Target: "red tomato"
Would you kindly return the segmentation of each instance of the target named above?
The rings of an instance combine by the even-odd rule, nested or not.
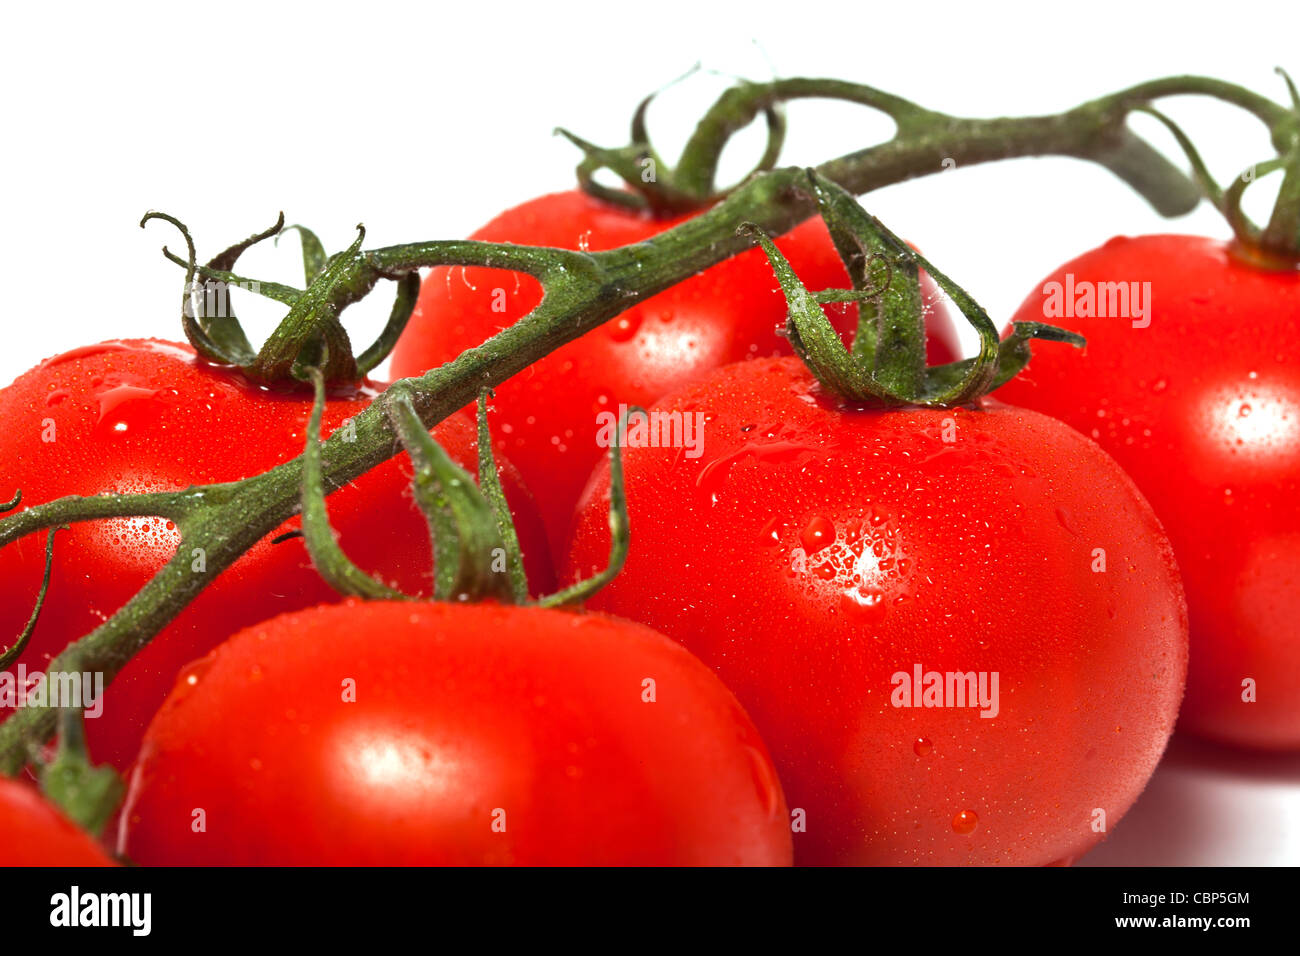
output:
[[[49,359],[0,392],[4,497],[21,487],[24,507],[67,495],[170,490],[252,476],[302,453],[311,399],[253,388],[231,373],[200,363],[187,347],[159,341],[105,342]],[[338,598],[313,569],[300,538],[272,545],[269,536],[246,553],[129,663],[105,693],[101,716],[86,721],[92,759],[124,769],[134,757],[146,726],[183,665],[207,652],[233,631],[274,614]],[[57,533],[49,597],[27,650],[16,664],[40,672],[70,642],[90,632],[134,594],[174,552],[180,536],[163,519],[123,518],[83,523]],[[410,463],[404,454],[367,473],[327,500],[343,548],[361,566],[409,592],[430,593],[432,559],[426,524],[409,491]],[[29,616],[44,569],[44,533],[17,541],[0,552],[0,634],[17,635]],[[539,587],[552,575],[543,530],[516,472],[502,464],[503,485],[516,507],[522,546]],[[452,458],[473,472],[476,459],[474,424],[458,414],[433,430]],[[328,402],[323,430],[326,434],[367,407],[372,389]],[[276,533],[298,526],[295,518]]]
[[[1025,374],[998,393],[1006,399],[1057,417],[1098,441],[1128,471],[1157,512],[1173,544],[1189,598],[1192,650],[1181,727],[1223,742],[1265,748],[1300,748],[1300,275],[1263,271],[1239,262],[1222,242],[1200,237],[1165,235],[1115,239],[1059,268],[1024,302],[1015,319],[1042,319],[1051,281],[1074,307],[1058,321],[1088,337],[1087,352],[1040,350]],[[1119,288],[1107,283],[1124,283],[1129,292],[1149,290],[1149,312],[1112,298]],[[1081,315],[1084,295],[1104,291],[1106,315]]]
[[[764,745],[735,699],[711,673],[677,644],[646,628],[603,616],[501,606],[349,602],[278,617],[240,633],[186,671],[148,731],[122,816],[120,848],[141,864],[459,865],[680,864],[789,864],[792,850],[785,803]],[[195,832],[196,807],[203,811],[206,831]]]
[[[986,399],[978,408],[854,410],[825,395],[798,360],[789,357],[731,365],[655,408],[704,416],[704,455],[693,459],[672,448],[627,447],[625,457],[632,548],[624,570],[590,605],[637,620],[676,638],[718,672],[751,715],[771,750],[793,814],[806,813],[806,832],[795,834],[796,861],[805,864],[1046,864],[1076,856],[1091,847],[1134,801],[1160,758],[1175,720],[1186,667],[1186,613],[1175,562],[1153,512],[1121,469],[1093,443],[1053,419]],[[596,565],[607,544],[608,468],[596,472],[574,532],[570,576]],[[982,680],[986,705],[973,706],[956,691],[977,695]]]
[[[0,777],[0,866],[111,866],[115,865],[91,837],[72,823],[30,786],[16,780]]]
[[[597,442],[597,415],[623,404],[644,406],[735,360],[791,353],[782,335],[788,308],[764,254],[756,248],[729,259],[641,303],[538,362],[497,389],[494,436],[537,497],[553,548],[558,550],[567,535],[577,501],[590,473],[606,452]],[[499,270],[454,267],[434,269],[422,285],[418,306],[392,357],[394,377],[416,375],[447,362],[517,321],[541,300],[541,285],[530,277]],[[543,196],[507,211],[472,235],[472,239],[600,251],[645,240],[690,218],[657,219],[618,209],[576,190]],[[849,279],[822,219],[816,216],[777,242],[810,289],[848,286]],[[930,363],[950,362],[958,354],[956,334],[934,284],[925,276],[923,288],[932,307],[928,318]],[[826,308],[842,334],[856,328],[857,307],[840,305]]]

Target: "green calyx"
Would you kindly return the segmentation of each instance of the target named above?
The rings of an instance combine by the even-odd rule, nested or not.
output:
[[[34,762],[42,791],[49,800],[61,809],[68,818],[96,838],[102,833],[125,793],[124,783],[112,766],[92,764],[87,754],[84,731],[84,714],[78,707],[59,707],[59,740],[53,759],[46,763]]]
[[[389,319],[375,342],[356,356],[340,320],[341,311],[367,294],[383,274],[375,270],[358,270],[365,230],[359,224],[357,238],[346,251],[328,257],[318,237],[304,226],[285,226],[282,212],[273,226],[230,247],[204,265],[199,265],[189,229],[179,220],[161,212],[149,212],[141,221],[141,226],[156,218],[176,226],[187,244],[185,259],[164,248],[164,256],[187,270],[181,320],[186,337],[197,353],[210,362],[239,368],[250,380],[263,384],[297,385],[307,379],[306,368],[318,367],[327,385],[355,384],[384,360],[396,343],[414,309],[419,291],[419,273],[408,272],[392,277],[399,287]],[[239,257],[251,246],[294,229],[302,236],[305,289],[246,278],[233,271]],[[252,347],[234,312],[229,293],[235,289],[254,292],[290,307],[288,313],[260,349]]]
[[[1273,144],[1279,155],[1250,167],[1234,178],[1226,190],[1216,182],[1191,140],[1172,119],[1149,105],[1137,105],[1135,110],[1154,116],[1169,130],[1188,159],[1197,182],[1205,196],[1227,220],[1234,233],[1234,253],[1255,267],[1280,271],[1300,270],[1300,92],[1287,72],[1280,67],[1275,70],[1284,80],[1291,101],[1288,108],[1266,101],[1248,103],[1254,114],[1269,127]],[[1283,180],[1267,225],[1260,227],[1247,216],[1242,208],[1242,199],[1247,188],[1269,173],[1283,172]]]
[[[521,604],[527,601],[527,587],[520,548],[488,443],[481,446],[479,468],[484,488],[477,485],[470,474],[454,462],[423,425],[409,394],[394,388],[384,395],[386,410],[414,466],[413,488],[416,502],[427,519],[434,557],[434,599],[443,601],[488,598]],[[479,401],[480,417],[486,419],[485,402]]]
[[[627,420],[621,421],[617,440],[611,448],[610,526],[613,533],[610,558],[605,570],[564,590],[531,601],[519,540],[493,454],[487,416],[490,388],[481,391],[477,405],[478,482],[439,445],[421,420],[418,393],[399,384],[390,388],[380,400],[400,442],[415,466],[412,484],[415,501],[427,520],[434,557],[434,600],[460,602],[490,600],[508,604],[552,607],[582,602],[614,578],[623,565],[628,549],[628,523],[620,453]],[[309,554],[320,575],[339,593],[374,600],[412,600],[416,599],[368,574],[353,563],[340,548],[328,518],[322,461],[321,422],[325,401],[324,377],[318,368],[305,370],[315,389],[315,400],[309,420],[301,490],[302,534]]]
[[[989,316],[965,291],[863,209],[848,191],[810,169],[806,171],[809,185],[851,279],[852,288],[811,292],[806,288],[770,237],[750,222],[739,229],[756,240],[765,251],[788,302],[787,334],[793,349],[826,388],[853,403],[876,408],[927,406],[948,407],[970,403],[1004,384],[1026,365],[1031,355],[1028,341],[1034,338],[1064,342],[1080,347],[1086,343],[1080,335],[1041,323],[1016,322],[1008,339],[999,342],[997,330]],[[974,357],[934,367],[927,366],[924,310],[918,274],[923,268],[957,306],[979,335],[980,352]],[[847,349],[821,307],[827,302],[858,302],[859,323],[852,347]]]
[[[660,90],[644,98],[636,108],[631,123],[631,143],[619,148],[602,148],[561,127],[554,131],[582,150],[583,158],[575,170],[581,189],[591,195],[615,205],[660,216],[678,215],[704,209],[728,195],[730,190],[717,190],[714,185],[717,163],[730,136],[753,121],[754,115],[744,115],[726,95],[701,121],[675,168],[666,163],[651,145],[646,125],[646,112]],[[775,168],[786,135],[786,122],[779,104],[767,102],[758,107],[767,124],[767,142],[762,156],[747,178]],[[603,169],[615,173],[628,188],[612,188],[599,183],[594,176]],[[674,82],[679,82],[697,71],[698,66]]]

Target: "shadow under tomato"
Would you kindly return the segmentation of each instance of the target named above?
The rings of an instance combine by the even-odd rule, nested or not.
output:
[[[1234,750],[1178,733],[1144,793],[1103,843],[1076,863],[1082,866],[1147,866],[1296,865],[1300,859],[1300,754]]]

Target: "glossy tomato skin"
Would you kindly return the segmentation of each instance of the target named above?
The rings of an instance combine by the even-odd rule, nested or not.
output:
[[[1187,590],[1191,627],[1191,669],[1179,727],[1223,742],[1261,748],[1300,749],[1300,409],[1300,273],[1265,272],[1241,263],[1218,241],[1191,236],[1161,235],[1115,239],[1067,264],[1042,283],[1072,281],[1079,295],[1088,283],[1150,283],[1149,318],[1093,317],[1074,315],[1052,320],[1083,333],[1090,343],[1084,353],[1038,350],[1027,371],[997,394],[1057,417],[1099,442],[1133,478],[1159,516],[1173,544]],[[1046,295],[1038,290],[1024,302],[1015,319],[1042,318]],[[1247,680],[1254,683],[1256,701],[1246,702]]]
[[[538,362],[497,389],[494,435],[535,494],[554,548],[566,540],[575,505],[593,468],[607,452],[596,443],[597,415],[623,404],[645,406],[727,363],[791,352],[780,332],[786,322],[787,305],[764,254],[756,248],[729,259],[641,303]],[[424,281],[416,310],[392,357],[393,376],[416,375],[450,361],[517,321],[541,300],[540,284],[530,277],[499,270],[455,267],[434,269]],[[643,241],[691,217],[657,219],[618,209],[575,190],[543,196],[508,210],[472,235],[473,239],[598,251]],[[777,242],[806,285],[813,290],[848,286],[849,280],[822,220],[814,217]],[[956,332],[935,286],[926,276],[930,363],[949,362],[958,355]],[[841,333],[850,334],[856,323],[856,307],[837,305],[826,308]]]
[[[0,866],[79,866],[102,867],[115,865],[94,840],[65,817],[30,785],[0,776]]]
[[[1122,471],[1096,445],[1054,419],[987,400],[980,409],[849,411],[822,394],[797,359],[772,359],[730,366],[657,408],[704,415],[704,453],[694,460],[671,448],[629,447],[625,454],[632,548],[624,571],[589,604],[640,621],[676,638],[719,673],[750,713],[771,750],[793,814],[806,813],[806,832],[795,834],[796,862],[806,864],[1045,864],[1077,856],[1098,840],[1096,809],[1111,827],[1140,793],[1173,728],[1187,664],[1185,607],[1172,554],[1148,505]],[[985,674],[987,697],[998,674],[998,708],[896,706],[893,694],[921,672]],[[588,571],[608,544],[600,513],[608,497],[608,468],[595,474],[575,529],[569,576]],[[1096,548],[1105,550],[1105,573],[1095,572]]]
[[[499,606],[371,602],[321,607],[273,619],[238,634],[187,671],[149,729],[122,816],[120,848],[138,863],[364,865],[789,864],[792,850],[784,800],[764,745],[740,706],[712,673],[674,642],[641,626],[598,615]],[[206,810],[206,833],[191,830],[195,807]]]
[[[23,507],[68,495],[169,490],[253,476],[302,453],[310,400],[254,388],[228,372],[198,363],[189,348],[166,342],[135,340],[103,343],[49,359],[0,392],[0,457],[5,463],[4,482],[23,491]],[[144,730],[183,665],[201,656],[238,628],[278,613],[338,598],[315,572],[300,538],[271,545],[270,537],[256,544],[129,662],[105,693],[101,715],[86,721],[91,758],[125,769],[134,758]],[[165,520],[142,518],[86,522],[57,533],[50,593],[28,648],[11,670],[41,671],[70,642],[90,632],[131,597],[174,552],[179,535]],[[411,593],[430,593],[432,560],[427,527],[409,492],[410,460],[401,454],[327,498],[342,548],[361,566]],[[45,534],[19,540],[0,551],[0,633],[17,634],[30,614],[44,567]],[[529,496],[514,470],[500,461],[503,484],[515,510],[533,581],[544,587],[552,574],[544,533]],[[433,430],[451,456],[473,472],[476,461],[474,424],[459,414]],[[325,434],[365,408],[374,392],[369,389],[329,401],[324,417]],[[295,518],[277,530],[276,535],[299,525]]]

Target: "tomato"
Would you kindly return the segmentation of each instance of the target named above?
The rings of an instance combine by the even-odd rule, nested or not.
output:
[[[186,671],[148,731],[122,815],[119,848],[141,864],[469,865],[670,864],[789,864],[792,850],[785,805],[764,744],[734,698],[705,667],[668,638],[630,622],[563,611],[483,605],[348,602],[282,616],[239,633]]]
[[[1188,594],[1192,647],[1187,691],[1180,727],[1219,741],[1262,748],[1300,749],[1300,273],[1265,272],[1238,261],[1221,241],[1189,236],[1161,235],[1113,240],[1059,268],[1025,300],[1015,319],[1041,318],[1051,290],[1075,306],[1060,321],[1088,337],[1085,354],[1043,351],[999,395],[1062,419],[1101,444],[1132,476],[1160,517],[1173,544]],[[1083,295],[1105,289],[1105,315],[1084,315]],[[1131,295],[1127,311],[1109,283],[1123,283]],[[1149,289],[1149,310],[1134,308]]]
[[[89,835],[73,824],[29,785],[16,780],[0,777],[0,866],[114,866],[113,862]]]
[[[1121,469],[1092,442],[1052,418],[987,399],[971,408],[870,411],[847,407],[824,393],[797,359],[784,358],[733,364],[650,410],[704,417],[704,454],[693,459],[670,447],[630,446],[624,451],[632,549],[623,572],[589,604],[647,624],[677,639],[719,673],[751,715],[772,752],[793,815],[803,814],[807,832],[795,833],[796,862],[806,864],[1046,864],[1077,856],[1097,841],[1136,799],[1161,755],[1175,720],[1186,667],[1186,612],[1173,555],[1150,508]],[[592,568],[607,547],[608,468],[595,474],[575,529],[568,577]]]
[[[21,487],[25,506],[68,495],[181,489],[190,485],[234,481],[269,469],[302,453],[311,399],[254,388],[229,372],[198,362],[189,348],[165,342],[135,340],[103,343],[49,359],[0,392],[0,454],[9,491]],[[236,629],[275,614],[338,598],[315,572],[300,538],[272,544],[269,536],[241,557],[126,666],[104,695],[101,714],[86,721],[92,759],[124,769],[134,757],[145,728],[184,664],[204,654]],[[29,646],[11,670],[41,671],[70,642],[90,632],[129,599],[175,551],[180,535],[168,521],[154,518],[121,518],[77,524],[56,534],[50,592]],[[432,591],[431,552],[426,524],[409,491],[411,465],[404,454],[367,473],[327,499],[341,545],[359,565],[411,593]],[[45,534],[23,538],[0,551],[0,633],[18,635],[31,610],[43,572]],[[502,462],[503,483],[516,511],[522,546],[538,587],[546,587],[551,572],[543,530],[516,472]],[[433,430],[450,455],[472,472],[476,459],[474,423],[459,414]],[[364,409],[375,391],[368,387],[328,402],[322,429],[327,433]],[[277,530],[277,535],[297,526],[295,518]]]
[[[581,489],[606,450],[597,443],[597,416],[606,410],[617,415],[619,404],[647,405],[722,365],[748,358],[791,353],[782,335],[788,309],[763,252],[755,248],[735,256],[643,302],[541,360],[497,389],[494,435],[537,498],[554,548],[565,541]],[[517,321],[541,300],[541,285],[533,278],[498,270],[454,267],[434,269],[423,283],[417,307],[391,361],[394,376],[413,376],[449,361]],[[600,251],[645,240],[690,218],[655,219],[610,206],[576,190],[547,195],[508,210],[472,235],[473,239]],[[810,288],[846,287],[850,281],[820,216],[794,229],[777,243]],[[925,276],[923,288],[929,307],[929,362],[939,365],[958,355],[956,333],[933,283]],[[856,306],[826,307],[842,334],[856,328]]]

